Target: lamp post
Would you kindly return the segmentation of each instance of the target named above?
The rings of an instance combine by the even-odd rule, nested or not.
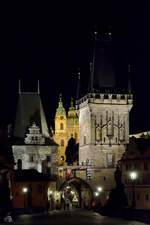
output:
[[[26,206],[26,193],[28,192],[28,188],[26,187],[25,186],[22,190],[24,195],[24,209]]]
[[[132,181],[133,187],[132,200],[132,208],[135,208],[136,207],[136,203],[135,192],[135,182],[137,178],[137,173],[134,171],[133,170],[130,174],[130,177]]]

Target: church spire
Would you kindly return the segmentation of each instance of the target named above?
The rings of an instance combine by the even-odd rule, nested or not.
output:
[[[57,111],[56,109],[56,114],[66,114],[66,112],[63,106],[62,98],[62,94],[60,93],[59,97],[59,101]]]
[[[77,94],[76,98],[79,99],[80,95],[81,84],[80,81],[80,68],[78,68],[77,77],[78,75],[77,88]]]
[[[131,65],[129,63],[128,68],[128,93],[131,94]]]

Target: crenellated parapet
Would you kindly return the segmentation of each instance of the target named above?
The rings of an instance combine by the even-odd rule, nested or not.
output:
[[[115,104],[120,105],[126,105],[131,104],[132,106],[133,102],[133,95],[131,94],[111,94],[95,93],[89,93],[80,99],[76,101],[76,107],[77,111],[78,109],[83,107],[88,103],[106,104],[117,105]]]

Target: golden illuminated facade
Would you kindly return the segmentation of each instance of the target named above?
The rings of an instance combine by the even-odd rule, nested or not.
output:
[[[72,136],[76,139],[76,143],[80,142],[79,141],[79,124],[77,115],[75,109],[73,105],[73,99],[71,99],[71,105],[68,112],[68,116],[63,106],[62,97],[61,93],[60,96],[58,107],[56,111],[55,120],[55,134],[54,138],[55,142],[59,145],[58,150],[58,165],[62,165],[65,161],[66,159],[65,152],[68,141],[71,137]]]

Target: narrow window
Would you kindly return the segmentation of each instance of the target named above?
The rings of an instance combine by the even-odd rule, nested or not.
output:
[[[137,200],[140,200],[140,194],[137,194]]]
[[[51,161],[51,156],[49,154],[46,158],[48,163],[49,162]]]
[[[144,162],[144,170],[148,170],[148,166],[147,162]]]
[[[63,130],[64,129],[63,124],[62,122],[60,125],[60,130]]]
[[[107,164],[109,168],[113,168],[114,166],[114,155],[112,154],[108,154],[107,157]]]
[[[86,136],[84,134],[84,146],[86,143]]]
[[[64,140],[62,138],[61,142],[61,146],[64,146]]]
[[[104,144],[105,142],[105,136],[104,138]]]
[[[32,155],[29,156],[29,161],[32,162],[34,162],[34,156]]]
[[[48,175],[51,175],[51,168],[49,167],[47,167],[46,172]]]
[[[147,200],[149,200],[149,195],[147,193],[145,196],[146,201]]]

